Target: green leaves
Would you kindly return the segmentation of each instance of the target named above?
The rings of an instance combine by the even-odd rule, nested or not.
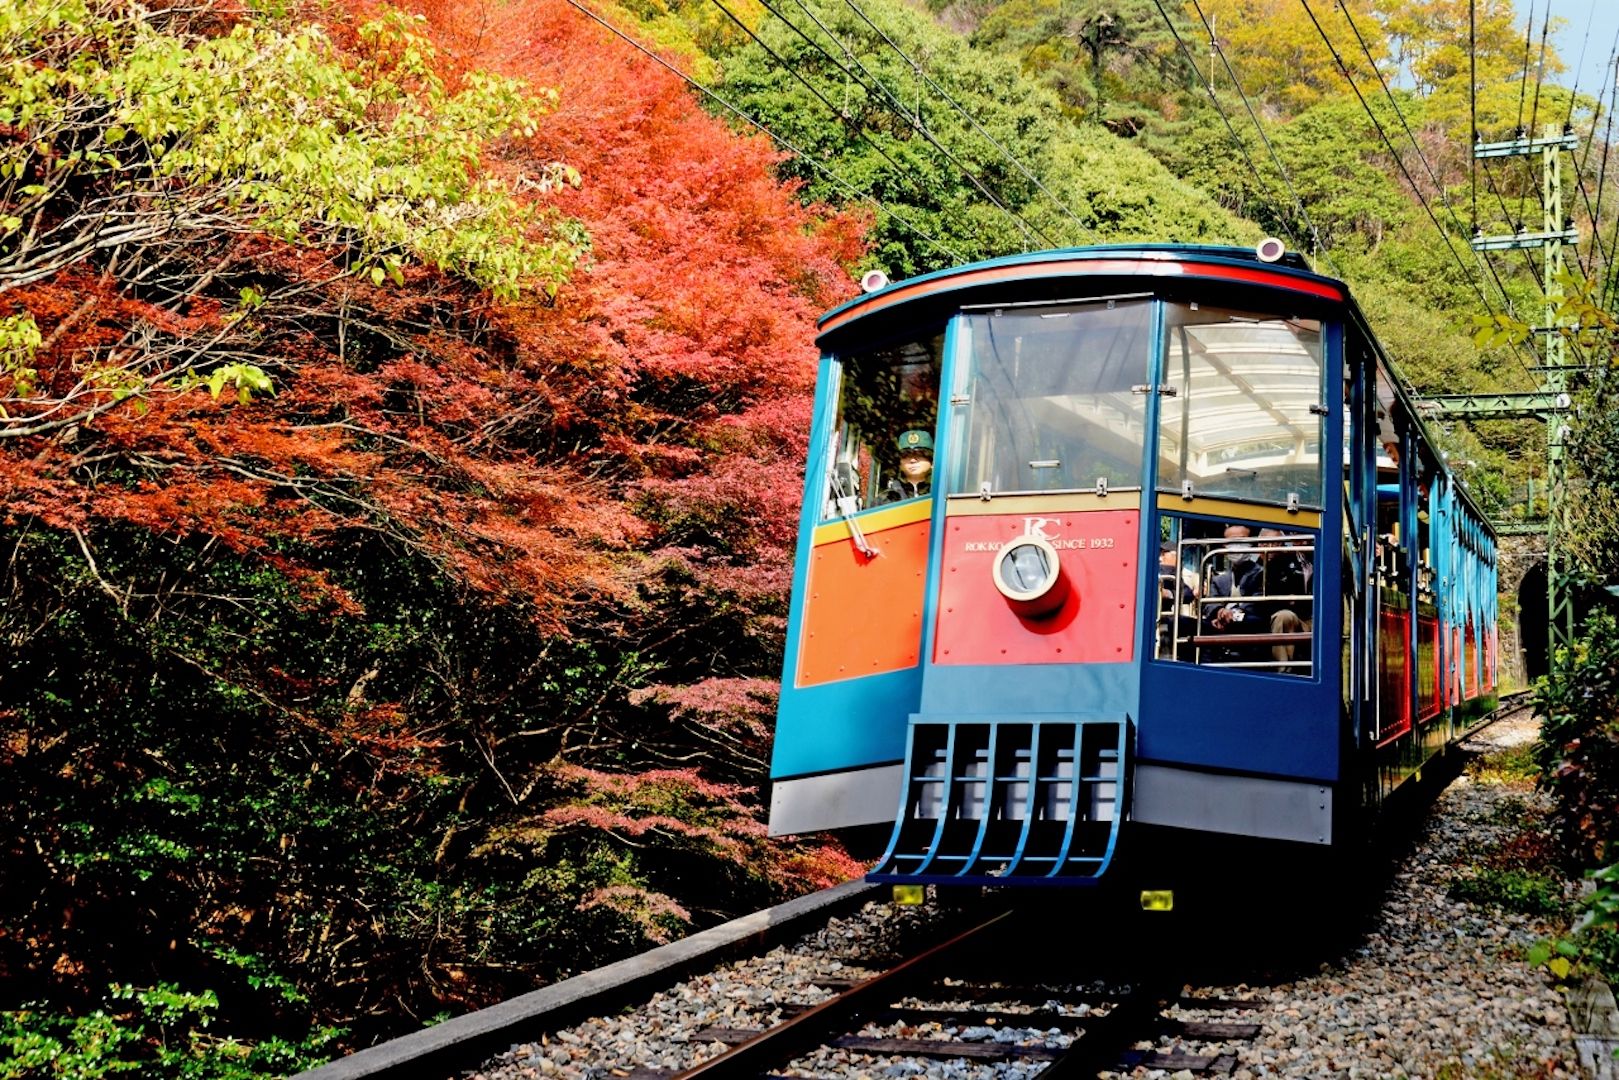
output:
[[[10,396],[20,398],[32,397],[36,389],[38,373],[33,366],[35,354],[44,339],[32,316],[26,313],[0,318],[0,376],[10,377],[12,383]],[[6,416],[4,408],[0,406],[0,416]]]
[[[1619,800],[1619,624],[1610,613],[1598,611],[1587,617],[1583,635],[1537,687],[1535,705],[1542,719],[1541,738],[1533,747],[1543,786],[1557,798],[1555,818],[1563,847],[1586,866],[1611,861],[1619,844],[1619,828],[1611,809]],[[1561,980],[1580,967],[1597,969],[1610,979],[1619,976],[1619,864],[1610,864],[1586,873],[1594,887],[1578,900],[1580,914],[1568,934],[1541,942],[1530,955],[1531,963],[1544,964]]]
[[[1257,238],[1257,230],[1236,220],[1200,193],[1178,182],[1143,150],[1096,126],[1074,126],[1056,95],[1019,71],[1016,61],[972,48],[913,8],[890,0],[863,6],[882,34],[838,4],[810,4],[831,35],[801,14],[794,23],[834,57],[846,48],[859,58],[858,82],[774,17],[758,26],[759,37],[826,97],[819,99],[758,46],[749,44],[723,57],[725,96],[814,159],[786,158],[781,170],[802,183],[806,202],[850,204],[850,188],[868,193],[885,204],[869,234],[870,260],[897,278],[977,259],[1037,248],[1103,240],[1215,242]],[[956,110],[886,43],[884,33],[909,55],[927,57],[927,75],[973,119]],[[1011,164],[1001,146],[1022,165]]]
[[[354,252],[350,264],[369,275],[375,265],[397,283],[401,260],[411,258],[469,280],[507,300],[530,288],[552,293],[579,260],[580,248],[549,234],[558,217],[519,195],[512,184],[480,170],[483,149],[495,139],[532,136],[557,95],[492,75],[472,72],[452,94],[435,73],[435,52],[418,19],[390,10],[360,28],[362,54],[347,57],[315,26],[246,19],[218,37],[180,36],[144,9],[60,3],[49,19],[24,18],[25,0],[0,0],[0,112],[25,136],[0,147],[0,167],[9,177],[50,176],[46,184],[20,188],[23,199],[0,216],[0,235],[17,232],[30,211],[61,190],[65,177],[116,181],[129,191],[138,177],[164,190],[162,214],[151,218],[151,230],[179,228],[192,221],[269,233],[289,242],[342,246]],[[543,195],[580,179],[564,165],[529,186]],[[120,215],[125,224],[142,209]]]
[[[167,1080],[268,1080],[310,1068],[328,1059],[339,1030],[319,1027],[299,1042],[270,1037],[253,1044],[207,1032],[221,1005],[214,990],[190,991],[163,981],[151,986],[116,984],[109,987],[102,1007],[81,1018],[48,1012],[34,1006],[0,1014],[0,1080],[20,1080],[24,1077],[57,1077],[66,1080],[102,1080],[107,1077],[129,1075]]]
[[[273,394],[274,388],[269,376],[256,365],[238,362],[224,365],[214,370],[203,382],[212,397],[217,401],[227,384],[234,385],[239,404],[249,404],[254,393]]]
[[[1515,345],[1527,339],[1531,329],[1527,323],[1503,312],[1490,315],[1477,315],[1473,317],[1475,329],[1473,336],[1474,344],[1482,350]]]

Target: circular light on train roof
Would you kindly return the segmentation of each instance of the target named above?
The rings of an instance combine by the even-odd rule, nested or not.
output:
[[[1004,546],[997,554],[991,568],[994,585],[1017,614],[1031,618],[1049,614],[1062,606],[1068,595],[1067,582],[1056,550],[1046,539],[1036,536],[1022,536]]]
[[[1256,247],[1256,254],[1260,261],[1268,263],[1273,263],[1281,259],[1286,252],[1285,244],[1280,239],[1273,237],[1266,237]]]
[[[881,269],[873,269],[865,273],[860,280],[862,290],[867,293],[872,293],[887,287],[889,280],[886,274]]]

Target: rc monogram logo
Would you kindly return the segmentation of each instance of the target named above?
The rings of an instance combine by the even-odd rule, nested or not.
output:
[[[1047,533],[1044,527],[1056,519],[1027,517],[1024,520],[1024,529],[1023,536],[1040,539],[1049,542],[1059,539],[1055,534]]]

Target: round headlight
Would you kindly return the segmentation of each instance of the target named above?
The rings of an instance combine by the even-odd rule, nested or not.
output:
[[[1001,549],[992,565],[992,576],[996,588],[1018,614],[1027,617],[1037,617],[1051,613],[1061,607],[1068,595],[1067,583],[1055,548],[1041,537],[1023,536],[1009,543]]]

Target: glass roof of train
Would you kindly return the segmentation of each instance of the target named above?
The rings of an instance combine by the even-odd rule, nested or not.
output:
[[[1236,319],[1228,322],[1173,328],[1167,357],[1165,379],[1177,387],[1178,396],[1195,404],[1189,409],[1164,409],[1177,414],[1182,425],[1163,424],[1164,450],[1178,459],[1185,439],[1189,467],[1207,476],[1224,463],[1239,461],[1251,466],[1283,463],[1295,457],[1305,443],[1318,439],[1319,419],[1310,408],[1322,403],[1318,332],[1314,324]]]

